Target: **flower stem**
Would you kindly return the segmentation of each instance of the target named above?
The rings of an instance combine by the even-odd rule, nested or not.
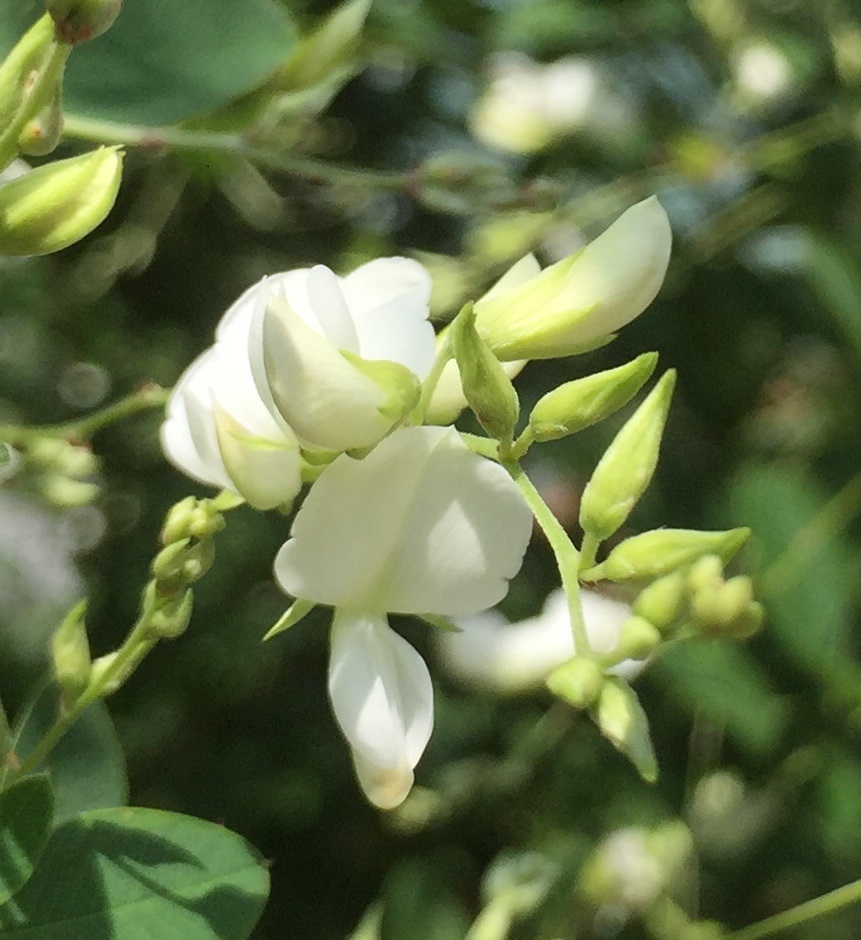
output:
[[[37,437],[55,437],[70,440],[87,440],[100,430],[143,411],[164,406],[171,391],[154,384],[150,384],[99,411],[80,419],[58,424],[39,426],[0,425],[0,440],[14,446],[25,444]]]
[[[809,901],[728,935],[726,940],[759,940],[839,910],[850,905],[861,901],[861,880],[857,880]]]
[[[576,654],[580,657],[595,659],[595,654],[589,642],[582,611],[578,573],[580,556],[564,529],[544,501],[520,465],[513,461],[502,461],[502,464],[520,490],[531,509],[536,520],[544,532],[555,555],[563,587],[566,594]]]
[[[580,552],[580,559],[579,568],[581,572],[585,571],[591,568],[595,565],[596,557],[600,542],[592,533],[585,532],[583,541]]]

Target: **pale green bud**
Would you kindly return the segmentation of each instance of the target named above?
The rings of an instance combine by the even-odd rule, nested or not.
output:
[[[47,0],[48,11],[54,21],[57,35],[62,41],[71,44],[76,44],[101,36],[114,22],[122,9],[122,0]]]
[[[23,106],[29,94],[33,74],[39,70],[46,60],[53,46],[54,38],[54,28],[50,17],[46,15],[38,20],[19,41],[0,65],[0,128],[5,129]]]
[[[83,599],[71,609],[54,635],[51,646],[53,671],[67,705],[73,703],[81,694],[89,683],[92,668],[89,645],[86,632],[85,621],[87,602]]]
[[[167,545],[189,538],[192,534],[190,528],[191,521],[195,518],[195,513],[198,503],[197,499],[192,496],[188,496],[172,506],[166,516],[160,537],[162,544]]]
[[[421,393],[420,382],[411,370],[399,363],[386,360],[368,360],[342,349],[341,355],[360,373],[373,381],[386,392],[386,398],[377,408],[378,412],[394,424],[400,423],[418,404]]]
[[[215,556],[215,548],[212,539],[183,539],[168,545],[158,553],[152,563],[151,569],[158,583],[158,592],[162,595],[174,593],[202,577],[211,566]]]
[[[603,541],[612,535],[623,525],[650,482],[656,466],[660,444],[668,413],[676,376],[675,370],[669,370],[662,377],[648,396],[618,433],[601,459],[583,493],[580,508],[580,522],[583,529],[599,541]]]
[[[651,740],[647,718],[635,693],[625,681],[615,676],[609,676],[605,680],[592,716],[602,734],[622,753],[630,759],[644,779],[651,782],[657,779],[658,773],[657,763]]]
[[[753,599],[753,590],[750,577],[740,576],[696,592],[692,595],[690,607],[691,615],[695,624],[706,631],[720,632],[743,614]]]
[[[64,121],[61,106],[61,96],[59,86],[50,101],[34,118],[26,124],[19,137],[18,146],[21,153],[32,156],[41,156],[51,153],[59,143],[63,131]]]
[[[726,562],[732,558],[746,541],[750,533],[749,528],[739,528],[730,530],[715,532],[675,529],[659,529],[640,534],[624,541],[615,547],[605,561],[592,570],[591,575],[617,581],[636,579],[648,580],[661,577],[693,563],[704,555],[716,554]]]
[[[149,623],[152,634],[162,639],[173,639],[185,632],[190,621],[193,607],[193,592],[189,589],[182,593],[170,598],[162,603],[150,618]]]
[[[546,680],[547,687],[556,696],[578,709],[588,708],[598,699],[604,680],[604,674],[599,664],[593,660],[574,657],[552,671]]]
[[[724,563],[718,555],[708,554],[698,559],[692,564],[687,576],[687,586],[691,592],[697,592],[714,588],[723,581],[723,573]]]
[[[682,614],[687,596],[685,577],[682,572],[677,571],[654,581],[641,592],[632,605],[632,609],[635,614],[646,619],[661,631],[668,629]]]
[[[82,239],[104,220],[115,201],[121,177],[122,153],[116,146],[100,149],[74,158],[53,162],[32,171],[0,187],[0,254],[15,255],[41,255],[58,251]]]
[[[99,493],[99,488],[97,484],[71,478],[57,474],[47,474],[38,481],[38,489],[45,499],[57,508],[69,509],[90,504],[96,499]]]
[[[466,304],[452,325],[452,343],[464,393],[467,401],[482,426],[491,437],[509,447],[519,415],[519,401],[512,383],[501,364],[475,330],[475,316],[472,304]]]
[[[190,538],[185,538],[169,544],[156,555],[151,565],[151,570],[157,581],[163,585],[162,590],[166,591],[170,589],[171,585],[180,583],[184,564],[187,556],[187,551],[191,541]]]
[[[534,407],[529,420],[529,433],[533,440],[541,442],[558,439],[578,432],[605,419],[628,403],[653,373],[658,357],[658,353],[646,353],[626,365],[564,384],[542,397]]]
[[[742,613],[737,616],[727,629],[726,635],[736,640],[747,640],[759,632],[764,621],[765,613],[763,605],[757,601],[751,601]]]
[[[646,659],[660,645],[662,638],[658,628],[642,616],[631,616],[622,626],[617,644],[615,653],[619,660],[628,658],[639,660]]]
[[[324,82],[349,65],[358,45],[372,0],[348,0],[335,9],[315,31],[301,41],[288,60],[281,73],[283,84],[290,88],[304,88]]]

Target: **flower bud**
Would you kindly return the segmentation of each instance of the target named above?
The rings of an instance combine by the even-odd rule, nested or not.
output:
[[[692,564],[687,576],[687,587],[692,592],[698,592],[712,589],[722,582],[724,563],[718,555],[708,554],[698,559]]]
[[[50,17],[46,15],[40,18],[24,35],[0,64],[0,127],[5,129],[19,112],[28,97],[33,73],[42,67],[52,48],[54,39],[54,29]]]
[[[196,518],[195,514],[197,510],[198,502],[194,496],[188,496],[172,506],[166,516],[160,538],[163,545],[168,545],[188,538],[192,535],[190,527],[192,520]]]
[[[160,606],[152,615],[149,622],[152,633],[162,639],[172,639],[181,635],[187,628],[191,617],[193,605],[193,592],[188,589],[182,593],[170,598]]]
[[[569,355],[602,345],[612,338],[612,334],[640,314],[654,298],[663,280],[670,256],[671,232],[667,216],[657,199],[653,197],[632,207],[585,249],[549,267],[533,278],[508,290],[495,290],[475,304],[476,328],[500,360],[550,358]]]
[[[661,635],[658,629],[646,619],[640,616],[633,616],[627,619],[622,627],[617,646],[618,659],[646,659],[661,643]]]
[[[85,624],[85,617],[87,602],[83,599],[70,610],[53,637],[51,649],[54,674],[62,690],[65,702],[68,706],[77,699],[88,685],[91,673],[91,659]]]
[[[61,106],[61,95],[59,86],[47,105],[33,118],[26,124],[18,139],[18,146],[21,153],[31,156],[41,156],[51,153],[59,143],[63,131],[64,121]]]
[[[584,531],[601,541],[614,534],[625,521],[651,481],[657,462],[660,444],[667,417],[676,377],[675,370],[669,370],[662,377],[649,395],[618,433],[601,459],[583,493],[580,508],[580,522]]]
[[[281,81],[292,89],[305,88],[332,80],[333,76],[349,64],[356,50],[372,0],[348,0],[335,9],[315,31],[301,41],[292,53],[281,73]]]
[[[731,530],[715,532],[675,529],[659,529],[640,534],[624,541],[615,547],[605,561],[590,572],[590,576],[603,577],[613,581],[660,578],[692,563],[704,555],[715,554],[726,562],[732,558],[746,541],[750,533],[749,528],[737,528]]]
[[[609,675],[603,684],[598,701],[593,712],[593,718],[602,734],[622,753],[629,758],[643,778],[649,782],[656,781],[658,773],[657,763],[650,736],[647,718],[635,693],[623,679]]]
[[[648,621],[661,631],[666,631],[681,615],[687,595],[684,573],[676,571],[649,584],[639,595],[632,605],[633,612]]]
[[[696,625],[707,631],[719,633],[744,613],[753,599],[753,589],[750,577],[741,576],[722,582],[711,588],[695,592],[691,600],[691,615]]]
[[[546,685],[553,694],[578,709],[588,708],[598,699],[604,680],[604,675],[601,666],[593,660],[574,657],[558,667],[546,678]]]
[[[64,43],[75,44],[89,40],[101,35],[113,24],[120,12],[123,0],[47,0],[48,11],[53,19],[57,35]]]
[[[509,447],[519,415],[519,401],[512,383],[501,364],[484,342],[476,331],[473,304],[467,304],[452,325],[452,341],[463,390],[470,407],[489,436]]]
[[[157,554],[151,565],[151,570],[156,579],[162,586],[163,591],[170,590],[172,585],[179,582],[182,576],[183,566],[187,556],[187,550],[191,541],[188,537],[169,544]]]
[[[759,632],[764,621],[765,613],[763,605],[757,601],[751,601],[747,606],[728,626],[725,634],[735,640],[747,640]]]
[[[0,187],[0,253],[10,255],[41,255],[58,251],[82,239],[104,220],[115,201],[121,177],[122,152],[115,147],[100,149],[74,158],[53,162],[32,171]]]
[[[529,431],[532,439],[539,442],[553,440],[573,434],[601,421],[627,404],[649,378],[654,370],[658,357],[657,353],[646,353],[626,365],[564,384],[543,396],[534,407],[529,420]]]

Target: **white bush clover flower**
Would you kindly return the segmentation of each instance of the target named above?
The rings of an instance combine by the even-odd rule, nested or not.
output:
[[[507,695],[529,692],[541,687],[551,672],[576,654],[566,596],[560,588],[550,593],[539,615],[511,624],[499,611],[486,611],[457,621],[463,632],[439,635],[438,646],[441,657],[448,670],[461,681]],[[587,589],[581,589],[581,600],[587,636],[595,654],[608,654],[615,651],[623,624],[632,615],[629,605]],[[645,661],[625,659],[607,671],[630,680],[642,669]]]
[[[430,736],[433,722],[431,678],[420,655],[388,626],[388,613],[464,616],[494,605],[507,593],[509,579],[518,571],[531,533],[532,515],[515,485],[501,466],[469,451],[454,428],[413,427],[396,430],[361,461],[342,454],[325,470],[311,489],[293,523],[291,537],[275,558],[275,575],[282,587],[295,598],[334,607],[328,687],[334,714],[350,746],[359,782],[372,803],[384,809],[400,805],[412,786],[414,768]]]

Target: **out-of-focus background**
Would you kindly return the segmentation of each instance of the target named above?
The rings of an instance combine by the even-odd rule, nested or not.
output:
[[[46,259],[3,260],[0,270],[0,422],[47,423],[74,418],[152,381],[169,386],[210,340],[218,317],[241,291],[265,274],[321,261],[341,273],[373,257],[400,253],[421,259],[435,275],[434,316],[444,321],[528,250],[547,263],[574,251],[637,200],[656,193],[672,220],[676,247],[657,302],[611,345],[582,357],[530,364],[517,383],[525,409],[551,386],[654,350],[681,373],[656,479],[627,532],[662,526],[721,528],[748,523],[755,532],[743,559],[768,610],[767,630],[747,646],[700,641],[676,647],[648,669],[636,684],[651,721],[662,775],[651,787],[594,730],[540,692],[504,697],[456,683],[437,662],[427,630],[407,621],[399,626],[433,662],[437,723],[411,798],[397,813],[381,814],[363,801],[326,698],[327,621],[320,613],[265,646],[259,640],[286,607],[270,571],[290,518],[238,509],[218,539],[218,561],[199,587],[189,633],[158,648],[110,705],[127,756],[132,802],[225,821],[272,859],[273,894],[255,937],[345,938],[378,898],[384,940],[458,940],[480,908],[482,876],[499,859],[519,852],[551,874],[549,900],[512,937],[680,937],[648,912],[649,890],[667,889],[684,912],[739,927],[861,876],[861,665],[857,640],[861,487],[861,12],[848,0],[374,0],[360,35],[329,64],[322,54],[281,67],[335,5],[297,0],[128,0],[114,30],[72,55],[67,88],[68,134],[59,154],[78,152],[90,140],[130,142],[118,207],[103,226],[75,248]],[[96,435],[97,472],[73,472],[49,453],[33,456],[0,490],[0,686],[10,707],[20,706],[45,666],[45,641],[63,613],[86,592],[93,650],[110,650],[132,622],[165,509],[196,487],[165,463],[158,446],[158,415],[150,412]],[[622,416],[530,455],[529,469],[561,520],[575,533],[579,492]],[[515,620],[535,613],[558,582],[550,552],[538,536],[503,608]],[[587,890],[583,864],[598,843],[612,833],[622,887]],[[792,936],[849,940],[861,935],[861,912],[851,909]],[[8,0],[0,16],[3,50],[41,10],[36,0]],[[181,123],[184,131],[166,145],[135,146],[148,128]],[[643,857],[644,830],[661,849]]]

